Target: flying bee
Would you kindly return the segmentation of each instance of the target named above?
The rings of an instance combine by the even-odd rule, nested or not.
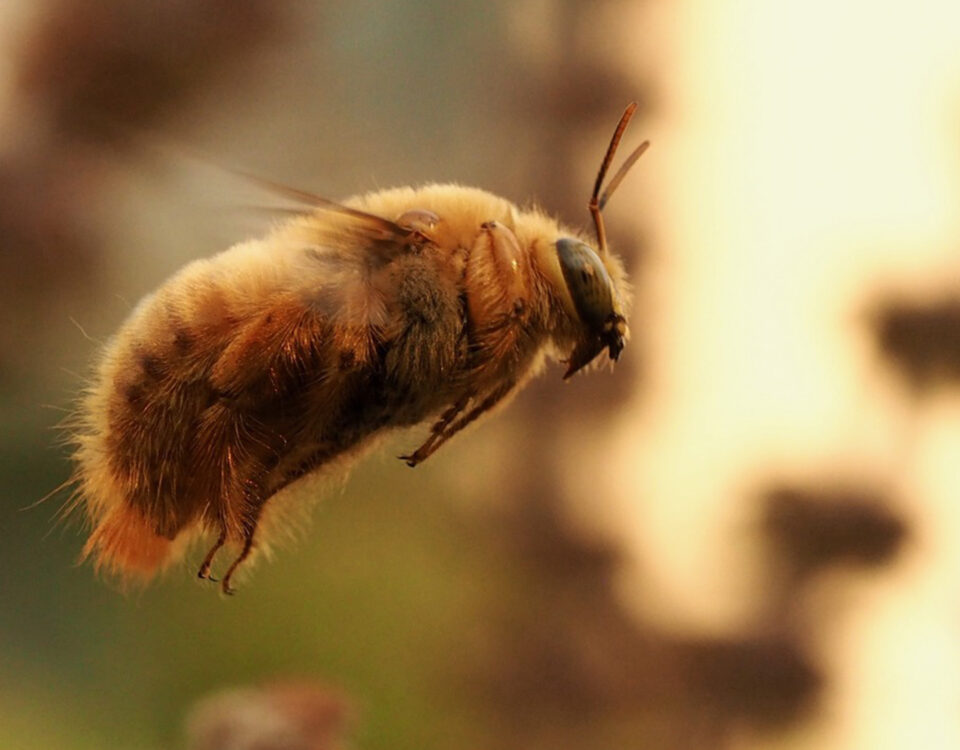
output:
[[[286,221],[262,239],[243,242],[211,258],[193,261],[140,303],[105,348],[77,416],[73,507],[83,507],[92,530],[82,552],[99,567],[126,578],[147,579],[175,559],[188,541],[203,531],[217,538],[199,568],[199,577],[209,579],[215,555],[226,544],[240,550],[219,582],[227,594],[235,571],[264,540],[257,533],[264,507],[274,495],[292,483],[351,456],[389,430],[432,422],[426,441],[403,459],[413,468],[425,460],[453,436],[514,394],[550,357],[566,362],[566,379],[605,352],[615,362],[627,337],[625,271],[608,249],[601,212],[606,200],[649,143],[642,143],[600,193],[615,150],[637,105],[625,110],[602,162],[589,204],[596,231],[595,243],[537,210],[524,210],[485,191],[453,185],[396,188],[354,197],[340,204],[289,188],[276,189],[309,205],[309,210]]]

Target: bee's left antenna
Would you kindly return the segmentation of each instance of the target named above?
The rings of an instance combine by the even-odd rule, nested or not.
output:
[[[647,149],[650,145],[649,141],[645,141],[631,153],[609,183],[601,195],[601,188],[605,177],[626,127],[633,116],[638,106],[637,102],[631,102],[625,110],[615,130],[598,173],[589,204],[589,208],[595,224],[600,256],[604,258],[607,254],[606,234],[601,212],[605,205],[628,171],[637,160]]]

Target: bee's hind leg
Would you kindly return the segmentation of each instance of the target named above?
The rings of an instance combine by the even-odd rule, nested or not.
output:
[[[230,584],[231,579],[234,573],[237,569],[250,555],[254,546],[254,539],[259,519],[259,507],[255,514],[244,522],[244,539],[243,546],[240,553],[227,570],[221,582],[221,591],[227,595],[233,595],[235,591]]]
[[[252,534],[245,540],[243,548],[240,554],[233,562],[228,569],[221,582],[221,589],[224,594],[231,595],[235,594],[235,589],[230,585],[230,581],[234,572],[247,558],[252,551],[253,543],[253,536]]]
[[[217,582],[217,580],[211,576],[211,569],[213,560],[217,553],[225,544],[227,532],[225,524],[221,524],[221,530],[216,542],[207,553],[197,574],[199,579],[208,580],[212,582]]]

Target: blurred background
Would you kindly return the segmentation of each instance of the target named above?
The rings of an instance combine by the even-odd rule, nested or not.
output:
[[[267,749],[657,748],[955,748],[960,743],[960,254],[960,6],[950,0],[891,1],[645,0],[387,3],[7,0],[0,9],[0,746],[7,748]],[[451,443],[415,472],[393,458],[421,435],[400,435],[318,503],[308,532],[255,571],[229,601],[194,579],[194,560],[143,592],[123,595],[76,564],[83,533],[54,523],[60,498],[24,510],[68,477],[71,465],[56,433],[97,351],[139,299],[180,266],[269,227],[249,186],[210,165],[236,167],[331,197],[400,184],[451,181],[474,184],[587,226],[585,202],[611,129],[632,98],[642,105],[624,147],[654,142],[605,212],[612,244],[624,256],[636,290],[631,342],[617,368],[562,384],[558,367],[530,385],[509,408]]]

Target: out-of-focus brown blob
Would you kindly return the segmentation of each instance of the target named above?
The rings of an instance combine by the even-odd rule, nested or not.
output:
[[[948,297],[937,300],[924,302],[891,301],[884,305],[876,317],[875,330],[881,351],[901,372],[915,389],[921,390],[939,383],[950,383],[960,386],[960,298]]]
[[[203,88],[211,75],[253,53],[280,30],[284,5],[266,0],[151,0],[132,3],[125,0],[104,0],[93,4],[79,0],[53,0],[25,50],[18,78],[20,92],[38,105],[58,138],[103,135],[118,124],[127,127],[145,127],[183,102],[186,97]]]
[[[502,748],[607,748],[611,740],[605,729],[627,727],[638,746],[688,748],[725,747],[731,727],[747,725],[764,730],[776,730],[800,719],[815,706],[826,676],[793,638],[786,622],[775,623],[759,638],[754,630],[723,640],[681,637],[639,620],[625,608],[614,586],[621,558],[614,543],[588,534],[567,521],[540,477],[541,492],[530,481],[524,502],[497,516],[499,559],[508,565],[514,580],[528,583],[517,600],[509,596],[494,605],[483,641],[489,650],[478,652],[478,663],[469,683],[477,699],[504,726]]]
[[[824,682],[821,672],[795,643],[781,636],[754,638],[748,637],[742,640],[692,642],[678,645],[678,655],[684,667],[685,687],[694,706],[731,724],[747,721],[760,728],[772,728],[797,720],[812,704]]]
[[[344,747],[342,737],[351,711],[342,697],[325,686],[306,682],[281,682],[257,688],[244,688],[220,692],[204,699],[196,706],[187,721],[188,750],[337,750]]]
[[[97,165],[80,154],[59,152],[23,158],[13,154],[6,160],[0,159],[0,234],[4,239],[4,252],[0,254],[0,278],[5,289],[9,285],[10,295],[4,296],[4,304],[23,303],[39,299],[51,279],[62,278],[75,280],[99,269],[92,263],[98,254],[94,246],[94,232],[78,211],[97,182],[101,171]]]
[[[907,535],[907,523],[894,513],[880,495],[865,489],[831,488],[804,489],[780,486],[766,493],[764,529],[779,559],[787,565],[796,581],[801,581],[827,567],[842,564],[877,566],[890,562],[895,556]]]
[[[95,220],[107,166],[127,135],[152,128],[190,105],[192,99],[211,89],[216,75],[250,58],[287,29],[291,6],[266,0],[148,0],[140,2],[119,1],[49,0],[19,45],[14,64],[16,86],[8,106],[13,114],[0,151],[0,235],[4,241],[0,270],[0,314],[8,323],[0,334],[0,378],[22,369],[23,338],[37,339],[45,334],[44,321],[64,314],[56,306],[64,295],[89,286],[89,279],[98,277],[102,229]]]
[[[502,527],[501,545],[519,579],[536,583],[525,608],[508,608],[495,617],[496,651],[486,658],[488,698],[501,714],[522,722],[532,714],[559,714],[582,719],[651,703],[671,679],[668,662],[662,662],[656,644],[620,604],[614,588],[615,575],[622,559],[611,542],[584,534],[564,521],[553,506],[542,497],[527,497],[528,502],[512,509]]]

